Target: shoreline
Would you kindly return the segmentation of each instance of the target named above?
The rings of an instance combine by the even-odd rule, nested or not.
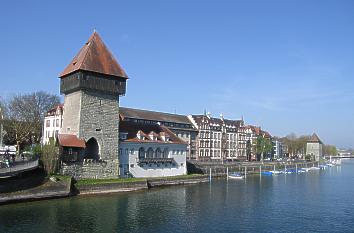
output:
[[[191,174],[189,175],[185,175],[174,177],[141,178],[132,178],[132,180],[122,179],[89,179],[76,181],[70,177],[59,177],[59,181],[55,182],[48,180],[41,185],[33,188],[14,192],[0,193],[0,206],[3,205],[31,201],[35,201],[78,196],[92,195],[111,194],[125,192],[132,192],[168,186],[179,185],[187,185],[210,182],[210,174]],[[226,172],[218,171],[211,169],[215,171],[211,175],[212,178],[227,178]],[[247,170],[247,175],[253,176],[259,174],[259,172],[253,169]],[[270,165],[265,163],[264,167],[273,167]],[[266,169],[261,171],[272,170],[273,169]]]

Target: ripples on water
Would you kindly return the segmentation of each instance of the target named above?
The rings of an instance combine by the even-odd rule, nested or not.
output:
[[[239,180],[213,180],[211,184],[207,183],[195,185],[160,188],[136,192],[98,196],[80,197],[0,206],[0,232],[33,232],[37,233],[44,232],[86,233],[91,232],[354,232],[354,206],[353,202],[354,188],[354,161],[343,161],[342,166],[310,174],[284,175],[273,177],[267,177],[249,176],[245,181]]]

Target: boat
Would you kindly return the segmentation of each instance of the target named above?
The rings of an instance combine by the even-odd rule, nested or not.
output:
[[[270,171],[264,171],[260,173],[263,175],[266,176],[271,176],[274,174]]]
[[[297,173],[303,173],[308,172],[304,169],[301,168],[297,170]]]
[[[332,163],[335,165],[341,165],[341,159],[335,159],[337,160],[333,160]]]
[[[313,167],[315,166],[311,167],[308,169],[311,171],[321,170],[320,169],[319,167]]]
[[[228,176],[229,179],[244,179],[244,177],[241,173],[233,172],[235,173],[230,173]]]
[[[277,175],[282,174],[282,172],[277,170],[269,171],[273,174],[271,175]]]
[[[319,168],[322,170],[324,170],[328,167],[325,165],[319,165]]]

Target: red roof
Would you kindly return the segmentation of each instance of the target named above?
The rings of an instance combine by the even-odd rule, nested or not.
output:
[[[77,138],[77,136],[76,135],[64,134],[59,134],[58,136],[59,144],[60,146],[67,147],[72,147],[85,148],[86,146],[85,141],[82,139]]]
[[[81,70],[89,71],[118,77],[123,78],[128,78],[125,72],[122,68],[109,50],[105,45],[100,37],[97,32],[94,32],[89,39],[82,48],[60,75],[59,77],[62,78],[76,71]]]
[[[314,133],[308,140],[307,142],[313,142],[323,144],[322,142],[316,133]]]

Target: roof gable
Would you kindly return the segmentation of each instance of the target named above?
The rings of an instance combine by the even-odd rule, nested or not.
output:
[[[97,32],[94,32],[78,53],[72,60],[60,75],[59,77],[62,78],[76,71],[82,70],[87,71],[103,74],[110,76],[114,76],[124,78],[128,78],[125,72],[114,57],[110,50],[106,46]]]

